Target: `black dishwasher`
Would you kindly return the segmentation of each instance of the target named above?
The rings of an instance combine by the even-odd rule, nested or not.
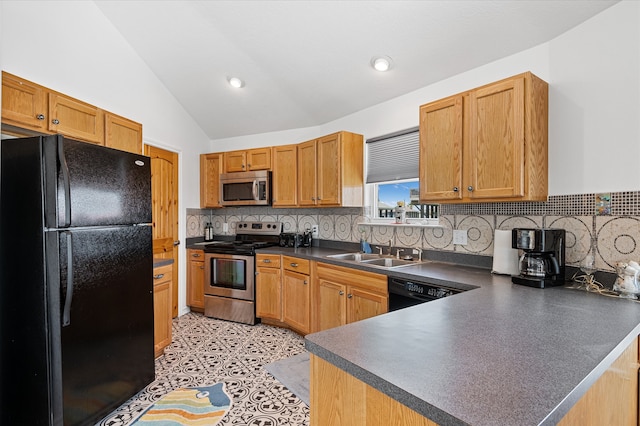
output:
[[[394,277],[388,277],[389,306],[389,311],[393,311],[416,305],[456,294],[463,292],[463,290],[452,288],[426,282],[407,279],[403,279]]]

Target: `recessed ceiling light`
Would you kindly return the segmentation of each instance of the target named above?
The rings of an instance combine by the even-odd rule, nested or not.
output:
[[[235,77],[230,77],[228,78],[228,82],[232,87],[236,88],[240,88],[244,87],[245,84],[244,81],[239,78]]]
[[[382,72],[388,71],[391,67],[392,65],[392,61],[390,57],[386,56],[374,56],[371,60],[371,66],[376,70]]]

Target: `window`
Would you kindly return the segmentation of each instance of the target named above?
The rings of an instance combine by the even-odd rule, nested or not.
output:
[[[367,175],[368,199],[366,204],[372,206],[371,217],[375,219],[394,219],[394,209],[399,201],[404,202],[407,219],[432,218],[437,218],[437,205],[419,204],[419,183],[418,178],[419,164],[419,138],[418,127],[367,140]]]

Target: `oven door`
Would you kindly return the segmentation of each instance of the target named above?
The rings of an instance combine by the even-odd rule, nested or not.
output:
[[[205,295],[225,297],[250,301],[254,301],[255,297],[255,290],[254,286],[255,274],[255,256],[211,253],[205,253],[205,286],[204,291]]]

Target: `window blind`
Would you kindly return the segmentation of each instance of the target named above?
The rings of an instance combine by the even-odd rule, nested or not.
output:
[[[413,128],[383,136],[366,140],[367,148],[367,174],[366,183],[374,183],[405,179],[415,179],[419,177],[419,132],[418,127]]]

